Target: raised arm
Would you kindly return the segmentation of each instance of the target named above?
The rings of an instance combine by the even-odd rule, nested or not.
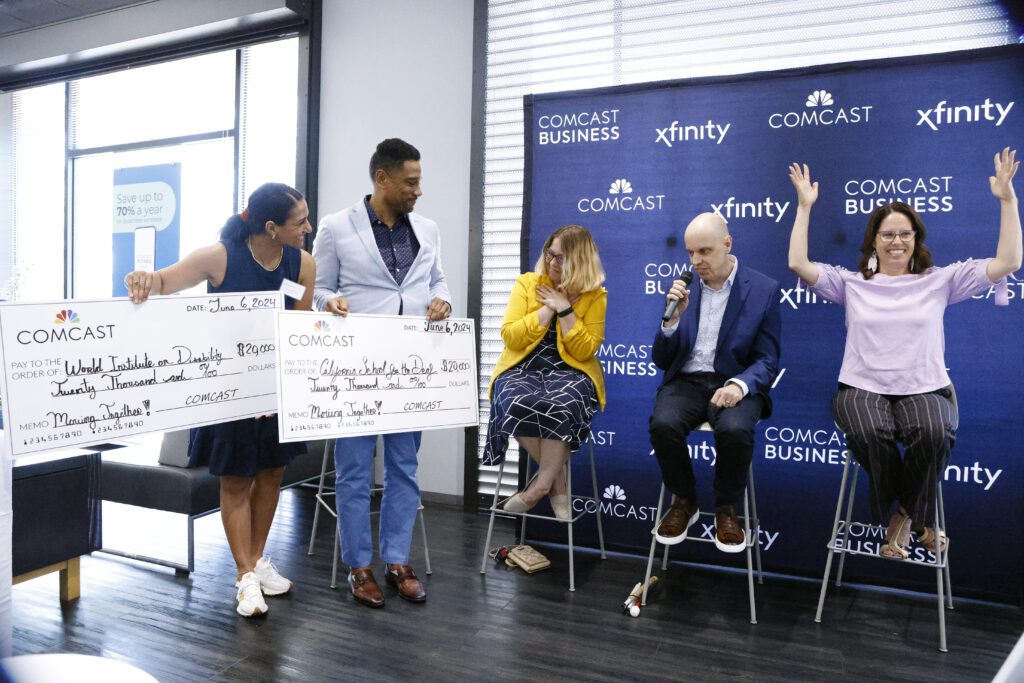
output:
[[[1020,161],[1015,161],[1016,150],[1011,150],[1008,146],[994,156],[995,175],[989,177],[991,192],[1000,202],[1000,229],[996,254],[987,267],[987,275],[992,282],[997,282],[1009,274],[1021,268],[1022,260],[1022,229],[1017,198],[1011,182],[1019,167]]]
[[[140,271],[133,271],[127,274],[124,280],[133,303],[143,303],[151,294],[160,295],[169,295],[194,286],[206,280],[216,283],[222,281],[226,271],[227,251],[223,244],[219,242],[196,250],[181,260],[156,272]]]
[[[808,258],[808,236],[810,211],[818,196],[818,183],[810,180],[809,169],[805,163],[802,167],[795,163],[789,166],[789,177],[797,192],[798,204],[790,241],[788,259],[789,268],[810,285],[814,285],[817,281],[819,276],[818,267]]]

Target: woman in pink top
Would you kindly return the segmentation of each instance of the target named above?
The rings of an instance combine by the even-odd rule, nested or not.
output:
[[[872,515],[879,521],[889,519],[882,556],[908,558],[912,527],[924,547],[935,551],[934,516],[935,484],[946,466],[959,421],[952,386],[945,369],[943,319],[946,306],[966,299],[997,284],[997,303],[1006,303],[1006,276],[1022,267],[1022,238],[1017,199],[1011,182],[1020,164],[1008,147],[994,156],[995,174],[989,178],[991,190],[1001,205],[1000,231],[995,258],[979,260],[970,259],[942,267],[933,266],[931,253],[924,243],[927,232],[916,210],[901,201],[879,207],[869,216],[857,272],[811,261],[808,257],[808,230],[810,210],[818,196],[818,182],[811,182],[808,166],[793,164],[788,170],[799,199],[789,247],[789,267],[823,298],[846,307],[847,336],[833,412],[840,428],[845,432],[849,451],[870,474]],[[902,460],[896,442],[903,440],[904,454]]]

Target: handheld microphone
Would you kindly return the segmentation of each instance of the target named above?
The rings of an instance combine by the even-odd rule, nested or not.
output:
[[[666,307],[662,318],[662,322],[666,322],[672,317],[675,312],[680,300],[676,299],[669,302]],[[693,275],[692,271],[686,271],[682,273],[680,278],[686,287],[688,288],[693,279]]]

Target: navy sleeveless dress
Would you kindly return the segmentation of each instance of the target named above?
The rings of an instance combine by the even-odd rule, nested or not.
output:
[[[189,467],[208,465],[210,473],[220,476],[253,477],[259,470],[286,466],[298,455],[305,453],[305,443],[279,443],[277,415],[265,418],[249,418],[194,428],[190,432]],[[275,270],[268,271],[254,259],[246,242],[222,241],[227,251],[227,265],[223,282],[217,287],[208,284],[208,293],[232,293],[254,291],[278,291],[285,277],[298,283],[301,258],[300,250],[285,245],[281,262]],[[294,300],[286,296],[286,308],[293,308]]]

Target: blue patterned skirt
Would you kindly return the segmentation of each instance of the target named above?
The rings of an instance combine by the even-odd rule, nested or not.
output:
[[[487,439],[483,459],[483,465],[495,465],[503,461],[510,436],[539,437],[568,443],[571,451],[575,451],[590,434],[590,423],[598,407],[596,393],[592,380],[582,372],[563,363],[564,368],[532,369],[530,361],[538,357],[532,356],[498,377],[494,383]]]

